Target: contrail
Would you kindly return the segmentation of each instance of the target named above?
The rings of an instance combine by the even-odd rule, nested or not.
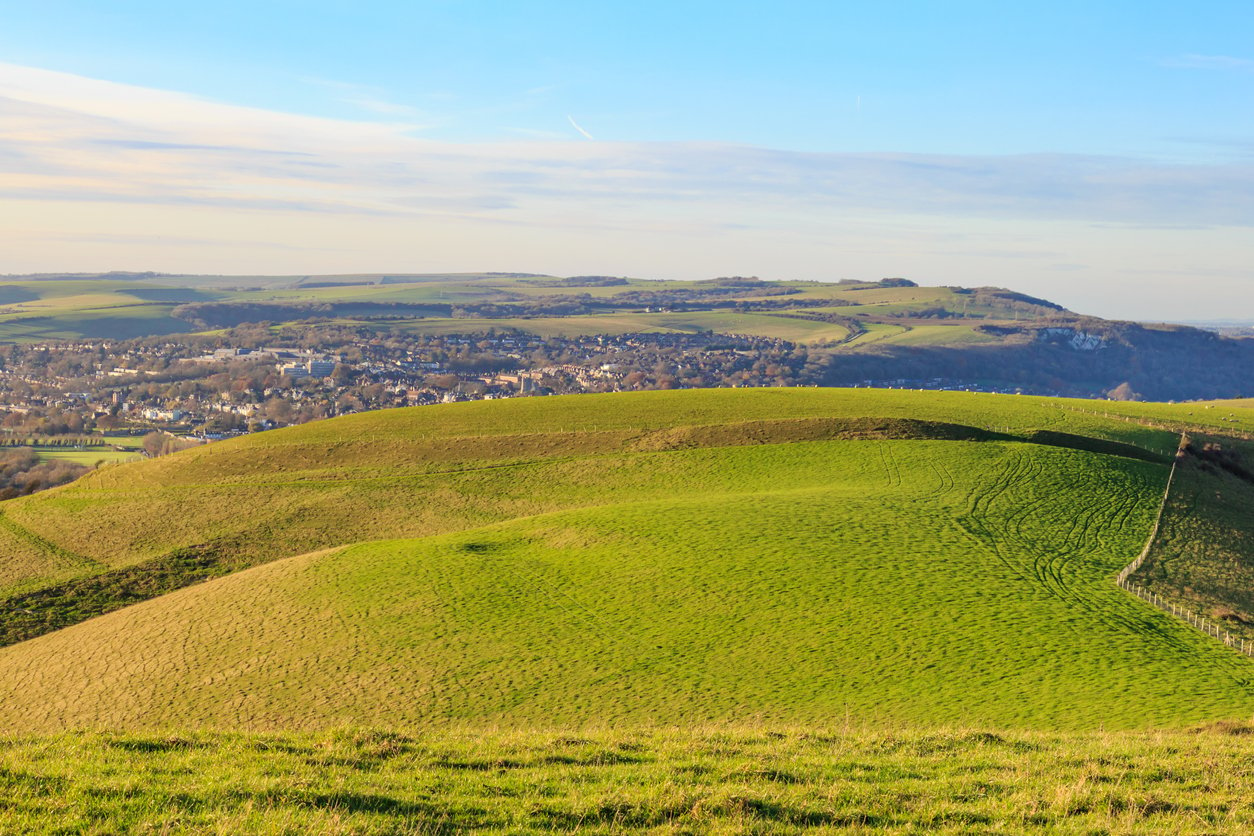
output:
[[[570,123],[581,135],[590,140],[594,140],[594,137],[584,129],[574,120],[572,116],[568,115],[568,119]]]

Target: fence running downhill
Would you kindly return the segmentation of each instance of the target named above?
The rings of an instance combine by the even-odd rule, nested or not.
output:
[[[1157,539],[1163,514],[1179,462],[1187,441],[1187,434],[1182,433],[1179,447],[1171,468],[1165,491],[1149,537],[1143,550],[1135,559],[1121,570],[1116,577],[1116,584],[1158,608],[1247,656],[1254,656],[1254,641],[1248,641],[1232,635],[1217,623],[1181,606],[1162,599],[1159,595],[1129,581],[1129,576],[1141,567]]]

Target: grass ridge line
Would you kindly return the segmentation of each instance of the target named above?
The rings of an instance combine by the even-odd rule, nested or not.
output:
[[[88,557],[73,552],[35,533],[24,527],[0,510],[0,526],[18,538],[26,541],[42,551],[61,559],[74,567],[98,570],[108,568],[105,564]]]

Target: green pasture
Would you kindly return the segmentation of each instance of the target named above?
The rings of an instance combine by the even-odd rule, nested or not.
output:
[[[104,469],[66,487],[5,503],[0,538],[17,557],[3,578],[10,593],[9,636],[46,634],[0,650],[0,728],[54,730],[68,726],[286,728],[365,722],[415,727],[737,722],[821,723],[849,713],[871,723],[986,725],[1022,728],[1144,728],[1248,716],[1254,709],[1250,662],[1115,588],[1110,578],[1144,546],[1177,441],[1170,429],[1076,408],[1090,402],[960,393],[785,389],[686,391],[481,402],[367,413],[209,445],[164,458]],[[1160,420],[1190,406],[1158,406]]]
[[[161,289],[121,282],[55,281],[0,285],[0,340],[14,342],[37,341],[55,339],[108,338],[122,339],[187,331],[187,323],[169,316],[179,302],[203,299],[206,295],[200,291],[173,288]]]
[[[1254,828],[1246,726],[1236,725],[1193,732],[1051,734],[984,730],[868,731],[836,722],[807,728],[765,725],[631,730],[488,732],[343,729],[319,733],[249,734],[169,731],[161,734],[81,733],[0,739],[0,764],[7,792],[0,819],[4,832],[158,832],[394,834],[411,833],[774,833],[820,832],[965,834],[974,832],[1129,833],[1215,834],[1247,832]]]
[[[35,447],[34,450],[39,457],[41,461],[63,461],[93,467],[100,463],[109,464],[124,462],[132,462],[141,459],[142,455],[135,451],[121,451],[112,449],[108,447],[87,447],[82,449],[64,448],[49,448]]]
[[[1166,506],[1163,525],[1145,563],[1132,577],[1132,581],[1169,601],[1220,625],[1223,630],[1246,641],[1254,640],[1254,562],[1249,558],[1254,551],[1254,481],[1250,477],[1248,463],[1254,461],[1254,443],[1242,439],[1202,433],[1192,433],[1190,453],[1180,458]],[[1207,445],[1218,445],[1220,450],[1209,456],[1198,452]]]
[[[135,450],[142,449],[143,443],[143,435],[103,434],[99,436],[104,444],[112,446]]]
[[[139,310],[119,311],[107,314],[84,312],[54,317],[21,317],[0,322],[0,341],[18,343],[43,342],[51,340],[114,339],[128,339],[189,332],[189,325],[184,321],[168,316],[162,311],[147,308]]]
[[[0,590],[40,588],[102,573],[102,584],[111,590],[110,573],[131,566],[141,580],[170,577],[169,560],[189,549],[209,549],[216,557],[212,573],[359,540],[425,536],[585,504],[598,494],[557,492],[576,473],[600,473],[600,457],[691,446],[730,446],[832,438],[842,434],[842,422],[882,418],[889,435],[908,438],[915,429],[891,423],[905,419],[947,422],[1024,437],[1041,429],[1136,445],[1166,459],[1176,447],[1173,422],[1159,418],[1164,430],[1096,411],[1149,409],[1146,405],[1124,405],[1011,396],[890,390],[760,389],[659,392],[480,402],[373,412],[215,443],[167,457],[111,467],[62,488],[5,503],[0,517],[23,536],[0,530],[6,554],[27,556],[0,563]],[[674,470],[663,456],[650,459],[658,469],[658,490],[667,491]],[[515,467],[526,465],[540,480],[516,493]],[[461,478],[495,480],[480,488],[458,488]],[[71,614],[53,619],[54,624],[73,623],[82,608],[66,605]],[[721,479],[707,467],[684,479]],[[1159,408],[1165,415],[1190,409],[1184,406]],[[108,439],[133,446],[137,437]],[[618,490],[611,480],[603,490]]]
[[[235,292],[230,301],[237,302],[306,302],[449,303],[484,301],[498,292],[495,287],[482,285],[476,282],[420,282],[393,284],[367,284],[326,287],[301,287]]]
[[[871,723],[990,725],[1005,728],[1145,728],[1249,716],[1254,709],[1250,662],[1115,588],[1110,578],[1145,545],[1182,424],[1199,419],[1226,426],[1245,407],[1127,404],[965,393],[882,390],[767,389],[682,391],[488,401],[366,413],[212,444],[162,458],[105,468],[68,486],[4,503],[0,517],[0,585],[8,599],[0,653],[0,728],[118,727],[317,728],[364,722],[410,727],[564,725],[762,721],[819,724],[847,713]]]
[[[848,347],[860,347],[872,343],[882,342],[908,333],[907,328],[897,324],[889,324],[867,321],[860,322],[864,331],[856,335],[845,344]]]
[[[793,285],[800,291],[795,298],[812,299],[830,299],[846,301],[858,306],[918,302],[934,303],[954,297],[952,290],[942,287],[883,287],[873,284],[854,286],[820,282],[804,282]]]
[[[888,345],[935,346],[961,346],[999,342],[998,337],[975,330],[974,326],[963,324],[945,325],[911,325],[904,332],[888,335],[879,340],[866,340]]]
[[[742,334],[797,342],[838,341],[845,339],[849,334],[849,329],[843,325],[794,317],[763,313],[731,313],[720,311],[705,312],[669,313],[643,316],[660,327],[682,332],[714,331],[720,333]]]

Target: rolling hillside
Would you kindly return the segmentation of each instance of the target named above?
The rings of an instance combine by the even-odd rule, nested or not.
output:
[[[120,339],[226,328],[248,322],[322,320],[368,328],[397,328],[418,334],[479,333],[492,329],[555,336],[637,333],[735,333],[807,343],[853,344],[870,331],[886,343],[942,345],[1001,341],[994,333],[976,329],[980,324],[1009,325],[1065,312],[1059,306],[1001,289],[900,286],[895,279],[884,283],[788,281],[778,282],[732,279],[693,282],[597,277],[560,278],[522,274],[467,274],[268,277],[163,276],[108,274],[97,276],[0,278],[0,341],[32,342],[53,339]]]
[[[1146,542],[1181,425],[1247,423],[1250,416],[1191,405],[1111,405],[1112,415],[1093,414],[1091,402],[897,391],[789,389],[668,392],[482,402],[364,414],[239,439],[148,462],[110,467],[67,487],[4,504],[1,532],[15,557],[6,567],[8,640],[37,636],[0,650],[0,727],[28,730],[107,725],[118,728],[318,728],[350,722],[420,727],[533,727],[744,721],[822,723],[847,714],[864,722],[1070,728],[1161,727],[1248,716],[1254,709],[1251,663],[1117,589],[1110,579]]]

